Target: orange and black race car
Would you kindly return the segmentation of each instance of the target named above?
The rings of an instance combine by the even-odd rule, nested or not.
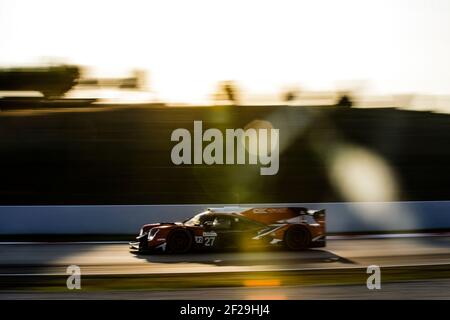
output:
[[[288,250],[300,250],[315,247],[324,247],[326,243],[325,234],[325,210],[309,210],[303,207],[265,208],[239,208],[225,207],[223,208],[211,208],[204,211],[183,222],[147,224],[143,226],[135,242],[130,242],[130,250],[140,252],[148,252],[157,251],[173,253],[183,253],[193,250],[249,249],[253,248],[284,245]]]

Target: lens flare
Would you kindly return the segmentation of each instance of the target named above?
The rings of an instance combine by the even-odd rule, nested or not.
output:
[[[397,197],[398,189],[394,173],[385,160],[380,157],[373,152],[363,148],[349,145],[344,145],[336,148],[330,160],[331,164],[330,169],[330,173],[331,181],[347,200],[356,202],[373,201],[394,201]]]

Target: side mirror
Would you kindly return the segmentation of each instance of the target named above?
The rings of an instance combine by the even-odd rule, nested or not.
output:
[[[203,225],[205,230],[205,231],[209,231],[211,230],[213,225],[213,221],[205,221]]]

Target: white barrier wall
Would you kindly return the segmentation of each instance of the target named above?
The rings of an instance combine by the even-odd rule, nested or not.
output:
[[[209,207],[217,207],[224,206],[216,204],[212,205],[155,205],[123,206],[119,205],[109,206],[0,206],[0,235],[43,234],[133,234],[137,232],[142,224],[156,222],[166,222],[181,221]],[[404,230],[450,229],[450,201],[426,201],[425,202],[327,203],[243,204],[239,205],[244,207],[297,206],[303,206],[313,209],[327,209],[327,231],[331,233],[348,232],[364,232]]]

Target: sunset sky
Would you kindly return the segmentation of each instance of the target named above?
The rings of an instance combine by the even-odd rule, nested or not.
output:
[[[450,94],[450,1],[446,0],[322,0],[316,1],[251,0],[133,1],[64,1],[42,0],[38,1],[0,0],[0,66],[11,66],[36,63],[49,58],[94,67],[98,76],[122,75],[127,71],[138,68],[148,70],[150,78],[150,86],[161,98],[173,101],[198,102],[205,101],[220,80],[233,79],[249,92],[266,95],[275,94],[284,86],[296,85],[309,90],[333,90],[342,83],[362,80],[367,91],[374,94],[413,92],[428,94]]]

